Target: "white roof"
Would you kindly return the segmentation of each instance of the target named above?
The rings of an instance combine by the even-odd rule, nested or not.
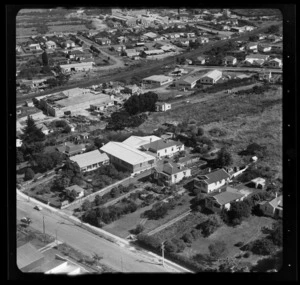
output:
[[[218,70],[215,70],[211,71],[204,75],[203,77],[208,77],[214,79],[216,79],[220,77],[221,75],[222,77],[222,72]]]
[[[99,150],[95,150],[89,152],[77,155],[70,157],[71,160],[78,163],[79,167],[81,168],[94,164],[99,163],[110,159],[108,157],[105,153],[100,153],[100,151]]]
[[[161,82],[168,80],[172,80],[172,78],[167,76],[161,75],[154,75],[143,79],[144,80],[149,80]]]
[[[149,33],[144,34],[144,36],[153,38],[158,36],[156,34],[152,32],[147,32]]]
[[[125,140],[123,143],[124,144],[131,147],[136,148],[138,148],[143,145],[148,143],[152,142],[159,140],[161,140],[162,139],[156,136],[152,135],[153,136],[138,137],[140,136],[132,136]]]
[[[277,58],[273,58],[275,59],[270,60],[270,62],[274,61],[280,63],[282,62],[282,60]]]
[[[123,143],[115,142],[110,142],[100,148],[100,150],[120,159],[132,165],[137,165],[135,164],[141,163],[152,160],[154,160],[154,157],[138,150]]]
[[[144,53],[148,55],[160,53],[163,53],[164,51],[160,49],[156,49],[152,50],[144,51]]]
[[[78,66],[76,67],[87,66],[93,66],[93,62],[85,62],[81,63],[76,63],[70,64],[60,65],[61,68],[69,68],[74,67]]]

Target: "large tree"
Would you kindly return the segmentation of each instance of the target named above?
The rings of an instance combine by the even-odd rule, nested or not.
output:
[[[147,92],[147,93],[136,95],[131,96],[124,104],[125,109],[130,115],[134,115],[142,112],[149,111],[155,111],[155,103],[156,103],[158,99],[158,95],[156,93],[152,92]]]
[[[23,143],[27,143],[29,144],[34,142],[43,141],[45,138],[45,136],[41,129],[36,126],[35,122],[32,117],[28,115],[25,128],[22,129],[23,133],[21,136],[21,138],[23,141]]]
[[[48,66],[49,62],[48,57],[48,55],[46,51],[45,50],[42,54],[42,58],[43,66]]]
[[[215,162],[216,165],[215,166],[219,168],[227,167],[233,163],[233,160],[231,155],[226,148],[222,148],[218,154],[218,156]]]

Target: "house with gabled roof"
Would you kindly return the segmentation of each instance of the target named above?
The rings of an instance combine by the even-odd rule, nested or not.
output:
[[[163,164],[162,168],[160,168],[156,167],[154,173],[154,178],[163,180],[167,185],[171,185],[180,182],[183,178],[192,176],[191,175],[191,169],[187,167],[183,166],[181,166],[173,162],[168,162],[164,164]]]
[[[223,209],[230,210],[231,204],[231,203],[236,202],[242,201],[245,197],[245,195],[238,191],[238,190],[231,187],[227,187],[225,191],[212,196],[207,197],[207,199],[205,199],[205,207],[215,212],[219,212]]]
[[[70,192],[75,191],[77,195],[76,199],[77,197],[77,199],[83,197],[84,195],[84,189],[77,185],[74,185],[70,186],[66,188],[65,187],[65,191],[66,193]]]
[[[197,188],[206,193],[210,193],[221,188],[223,186],[228,182],[230,181],[230,175],[223,169],[219,169],[208,173],[204,175],[200,175],[196,177],[193,181],[194,187]]]
[[[237,62],[237,58],[232,56],[226,56],[223,60],[223,64],[226,65],[235,65]]]
[[[278,217],[282,218],[283,214],[283,195],[277,196],[277,192],[276,195],[276,196],[273,200],[269,201],[264,201],[259,203],[259,207],[265,216]]]
[[[103,165],[105,165],[109,163],[109,157],[104,153],[100,153],[99,149],[85,153],[76,155],[71,157],[70,160],[71,160],[79,165],[81,171],[86,172],[94,170],[98,168]]]
[[[69,157],[78,154],[83,153],[85,150],[85,146],[82,144],[74,144],[70,142],[65,142],[65,143],[56,147],[56,151],[57,150],[62,153],[67,155]]]

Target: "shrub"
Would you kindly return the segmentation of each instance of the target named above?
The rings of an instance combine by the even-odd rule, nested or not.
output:
[[[33,179],[35,175],[34,171],[30,168],[27,168],[25,172],[24,180],[27,181]]]
[[[243,257],[245,258],[249,258],[250,256],[250,252],[246,251],[248,252],[244,253]]]
[[[272,241],[268,239],[264,238],[262,239],[261,239],[254,241],[251,247],[251,251],[255,254],[260,255],[268,255],[275,251],[275,247]]]
[[[237,247],[242,247],[244,243],[240,241],[241,242],[237,242],[236,244],[233,244]]]
[[[180,238],[186,243],[192,243],[193,241],[193,237],[191,233],[186,233]]]

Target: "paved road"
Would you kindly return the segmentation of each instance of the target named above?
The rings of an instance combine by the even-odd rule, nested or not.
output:
[[[112,65],[100,67],[97,67],[97,70],[107,70],[115,68],[120,68],[124,67],[124,65],[123,61],[116,57],[103,51],[103,47],[100,45],[82,36],[76,36],[84,42],[89,45],[92,45],[99,49],[103,55],[104,55],[111,58],[111,59],[116,62]]]
[[[43,227],[42,225],[44,216],[46,234],[47,233],[53,236],[57,235],[58,240],[65,242],[74,248],[90,256],[96,253],[104,258],[100,262],[120,272],[179,272],[180,269],[171,268],[170,264],[164,268],[158,259],[148,254],[143,251],[139,251],[132,247],[122,247],[99,237],[64,219],[55,213],[51,213],[46,207],[41,211],[37,211],[32,208],[36,205],[32,201],[28,201],[19,195],[17,197],[17,218],[18,220],[24,216],[29,216],[32,220],[31,226],[36,229],[42,231]]]

